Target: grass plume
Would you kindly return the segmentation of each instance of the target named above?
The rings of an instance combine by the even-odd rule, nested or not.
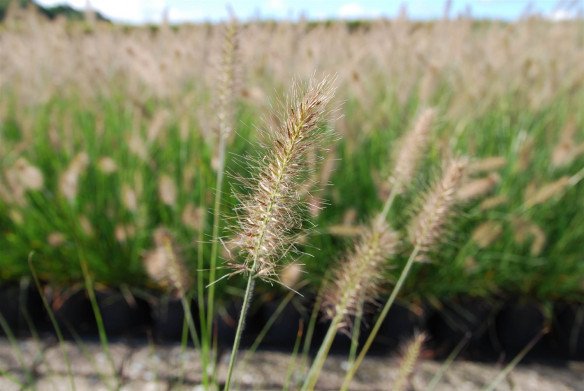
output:
[[[333,95],[332,80],[326,77],[318,83],[312,82],[302,96],[296,86],[293,96],[293,102],[288,109],[287,117],[271,136],[271,148],[264,159],[252,194],[242,199],[242,205],[238,222],[241,231],[236,239],[242,258],[242,263],[236,265],[236,273],[242,272],[249,276],[230,360],[224,391],[229,389],[236,356],[244,327],[246,314],[252,297],[256,278],[270,281],[277,279],[276,266],[282,257],[294,247],[294,230],[301,228],[301,221],[297,215],[299,181],[306,169],[304,158],[307,150],[321,141],[327,129],[318,126],[327,111],[327,106]]]

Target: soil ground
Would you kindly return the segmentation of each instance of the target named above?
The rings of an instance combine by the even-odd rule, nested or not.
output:
[[[72,370],[76,389],[96,391],[117,388],[128,391],[202,390],[200,361],[197,352],[191,349],[184,352],[176,345],[161,345],[135,344],[127,342],[114,342],[109,345],[113,366],[98,342],[67,343],[63,345],[72,363]],[[21,340],[14,347],[7,339],[0,339],[0,390],[8,391],[26,389],[66,391],[71,388],[70,379],[67,375],[67,367],[59,344],[45,341]],[[531,363],[520,365],[501,383],[497,390],[563,391],[567,390],[584,391],[584,362],[567,362],[554,365]],[[292,385],[303,380],[302,364],[297,363],[295,370],[289,371],[291,356],[285,353],[261,351],[256,352],[246,364],[241,362],[245,352],[240,355],[239,366],[236,372],[236,390],[281,390],[289,372]],[[500,372],[502,365],[497,364],[459,361],[453,363],[435,390],[480,390],[490,383]],[[400,357],[367,357],[352,386],[351,390],[390,390],[392,382],[396,376]],[[317,386],[318,390],[336,390],[340,386],[346,365],[345,357],[331,356],[327,362]],[[429,360],[419,361],[411,383],[411,390],[425,390],[434,375],[441,368],[442,363]],[[224,379],[229,354],[227,350],[221,356],[218,372],[219,379]]]

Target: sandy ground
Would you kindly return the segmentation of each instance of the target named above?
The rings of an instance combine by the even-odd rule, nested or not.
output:
[[[89,390],[93,391],[117,389],[132,391],[187,390],[202,390],[200,361],[197,352],[190,349],[183,353],[177,345],[156,346],[110,343],[111,361],[97,342],[79,344],[65,343],[64,348],[70,359],[76,390]],[[16,348],[4,339],[0,339],[0,390],[5,391],[27,389],[63,391],[71,389],[71,382],[60,344],[30,341],[18,341]],[[247,390],[280,390],[289,378],[290,390],[302,381],[305,373],[299,359],[292,367],[290,355],[276,352],[259,352],[249,356],[249,360],[242,362],[245,352],[241,353],[236,376],[236,389]],[[584,391],[584,363],[571,362],[560,366],[533,364],[521,365],[502,381],[497,390],[561,391],[566,390]],[[459,361],[452,364],[435,390],[481,390],[501,372],[501,365]],[[372,357],[365,361],[352,385],[351,390],[390,390],[397,373],[399,357]],[[327,362],[317,385],[318,390],[336,390],[340,386],[346,365],[345,358],[332,356]],[[410,390],[424,390],[443,363],[432,361],[420,361],[410,383]],[[221,356],[218,372],[219,379],[225,379],[229,351]]]

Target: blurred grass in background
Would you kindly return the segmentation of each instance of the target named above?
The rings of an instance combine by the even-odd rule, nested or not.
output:
[[[282,105],[269,97],[283,94],[292,79],[308,80],[314,73],[338,75],[338,115],[332,125],[340,136],[326,162],[311,162],[319,167],[317,182],[328,184],[324,191],[304,194],[325,208],[305,211],[316,227],[304,240],[302,249],[314,257],[302,257],[312,289],[316,291],[326,270],[337,260],[365,221],[381,207],[395,139],[408,129],[424,107],[438,108],[432,146],[425,159],[423,172],[407,195],[397,201],[391,219],[398,230],[415,209],[417,193],[426,188],[449,149],[472,157],[474,168],[456,221],[448,228],[449,237],[427,266],[411,277],[403,294],[412,299],[424,297],[519,295],[545,300],[583,301],[584,297],[584,69],[584,24],[581,20],[558,22],[527,18],[514,23],[480,23],[462,19],[421,23],[402,19],[349,25],[345,23],[250,23],[241,26],[238,70],[236,132],[228,146],[227,169],[232,175],[227,181],[221,231],[227,236],[236,201],[231,192],[239,186],[233,177],[249,175],[241,157],[253,154],[258,131],[272,124]],[[197,257],[202,253],[205,262],[209,256],[215,171],[217,70],[221,53],[221,25],[190,25],[158,28],[117,26],[95,21],[73,22],[62,19],[48,21],[33,11],[13,10],[0,27],[0,280],[11,281],[30,274],[27,262],[30,252],[41,279],[61,286],[83,280],[79,258],[86,259],[96,282],[111,286],[152,287],[142,264],[156,246],[152,235],[158,227],[167,229],[193,275],[197,273]],[[218,285],[218,295],[243,282],[235,279]],[[387,285],[391,284],[405,259],[398,259]]]

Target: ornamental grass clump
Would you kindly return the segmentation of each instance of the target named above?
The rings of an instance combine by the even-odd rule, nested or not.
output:
[[[413,248],[403,269],[389,297],[379,315],[367,339],[358,356],[347,372],[343,385],[341,390],[347,390],[356,372],[372,344],[382,324],[401,289],[415,261],[423,259],[440,243],[450,216],[457,201],[456,195],[463,180],[467,161],[463,158],[457,158],[450,161],[445,169],[442,177],[423,198],[423,203],[418,213],[410,222],[408,228],[408,236]]]
[[[313,389],[336,334],[339,329],[347,331],[351,326],[352,317],[361,316],[365,304],[375,305],[383,285],[383,270],[388,259],[394,255],[400,240],[398,234],[394,231],[382,219],[375,219],[373,223],[362,235],[345,261],[339,265],[324,292],[323,309],[326,316],[332,320],[304,385],[303,390]]]
[[[388,261],[396,254],[400,241],[399,235],[385,222],[396,197],[406,191],[415,177],[417,168],[429,143],[432,125],[437,112],[433,109],[426,109],[419,116],[413,128],[403,135],[393,159],[393,173],[388,179],[392,186],[381,211],[371,222],[369,226],[356,243],[354,249],[347,257],[347,261],[339,265],[332,281],[324,292],[323,309],[326,316],[332,319],[331,324],[316,356],[303,387],[303,391],[314,388],[335,336],[339,329],[346,331],[350,326],[351,318],[356,319],[352,334],[353,341],[349,363],[353,366],[363,311],[365,305],[375,303],[384,284],[383,273],[388,266]]]
[[[247,284],[233,347],[225,386],[225,390],[229,389],[235,359],[245,324],[245,319],[257,278],[271,282],[278,280],[278,267],[282,259],[294,249],[298,230],[303,226],[298,211],[301,201],[298,196],[300,180],[306,176],[305,154],[310,147],[319,149],[325,136],[329,133],[327,128],[319,126],[327,111],[328,104],[333,95],[332,80],[325,77],[320,83],[311,82],[305,94],[301,95],[298,88],[294,90],[292,103],[288,107],[287,116],[280,126],[269,134],[270,144],[265,156],[259,162],[260,168],[258,176],[252,180],[253,190],[250,195],[241,197],[241,205],[238,211],[236,244],[239,249],[241,263],[229,263],[234,269],[233,274],[242,273],[247,276]]]

